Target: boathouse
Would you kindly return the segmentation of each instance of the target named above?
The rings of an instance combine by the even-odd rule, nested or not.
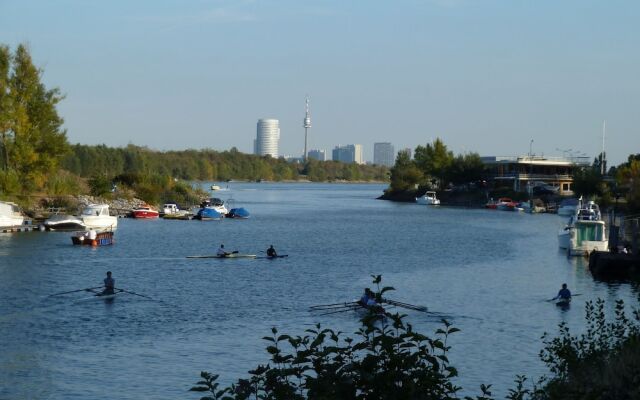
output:
[[[511,186],[514,191],[527,191],[535,186],[542,184],[555,188],[558,194],[565,195],[572,195],[573,172],[577,168],[585,167],[590,165],[590,157],[549,157],[533,155],[528,156],[492,156],[480,157],[487,170],[486,180],[491,181],[500,186]]]

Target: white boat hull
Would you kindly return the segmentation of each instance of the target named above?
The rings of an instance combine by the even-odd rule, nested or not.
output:
[[[8,202],[4,202],[0,201],[0,228],[5,228],[19,226],[24,223],[24,217],[16,204]]]

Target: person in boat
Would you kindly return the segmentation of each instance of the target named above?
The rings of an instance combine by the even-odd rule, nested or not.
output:
[[[101,294],[103,295],[107,295],[114,294],[115,286],[115,281],[112,277],[112,273],[113,272],[109,271],[105,274],[107,275],[105,279],[104,280],[104,284],[105,288],[102,292]]]
[[[364,290],[364,294],[361,297],[359,301],[360,305],[361,305],[364,307],[366,307],[370,299],[374,297],[372,294],[370,289],[369,288],[365,288]]]
[[[224,244],[221,244],[218,250],[217,251],[217,256],[220,257],[225,257],[229,255],[230,253],[227,252],[224,248]]]
[[[572,295],[570,291],[567,287],[567,283],[564,283],[558,293],[554,300],[558,300],[565,301],[567,302],[571,300]]]
[[[277,257],[277,253],[273,246],[271,244],[266,253],[268,257]]]

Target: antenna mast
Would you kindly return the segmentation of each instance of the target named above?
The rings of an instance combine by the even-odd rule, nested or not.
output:
[[[606,124],[606,120],[603,120],[602,141],[602,149],[600,163],[601,171],[601,175],[604,175],[605,171],[605,142]]]
[[[303,124],[303,126],[305,129],[305,135],[304,150],[303,159],[305,163],[307,160],[307,145],[308,129],[311,128],[311,121],[309,105],[309,97],[307,94],[305,102],[305,116]]]

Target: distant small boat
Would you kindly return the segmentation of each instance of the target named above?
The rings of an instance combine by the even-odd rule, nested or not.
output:
[[[168,203],[163,205],[162,210],[160,214],[164,219],[177,219],[188,220],[192,219],[194,215],[190,212],[186,210],[179,209],[177,205],[173,203]]]
[[[131,211],[134,218],[139,219],[154,219],[159,217],[159,211],[154,208],[146,204],[144,204]]]
[[[250,213],[244,208],[240,207],[241,208],[232,208],[226,216],[226,217],[231,218],[246,219],[250,217]]]
[[[87,229],[86,225],[84,224],[83,220],[78,217],[72,215],[62,214],[56,214],[47,219],[43,223],[45,229],[50,230],[72,230],[74,231]]]
[[[440,200],[436,198],[436,192],[434,191],[427,191],[423,196],[416,198],[416,202],[417,204],[430,205],[438,205],[440,204]]]
[[[24,222],[24,216],[21,211],[18,205],[12,202],[8,202],[0,201],[0,227],[12,227],[22,225]]]
[[[88,229],[103,229],[115,230],[117,227],[118,220],[116,216],[111,216],[109,212],[109,205],[105,204],[88,204],[79,217]]]
[[[564,199],[561,203],[557,210],[557,214],[561,216],[572,216],[576,213],[580,206],[580,200],[573,198],[568,199]]]
[[[224,256],[216,255],[200,255],[188,256],[185,258],[217,258],[221,259],[234,258],[257,258],[257,255],[253,254],[231,253],[229,254]]]
[[[80,245],[101,246],[112,245],[114,242],[113,237],[115,232],[111,231],[98,232],[91,230],[87,231],[77,232],[71,236],[72,242],[75,245]]]
[[[221,190],[221,187],[218,185],[212,185],[210,189],[213,191]]]

